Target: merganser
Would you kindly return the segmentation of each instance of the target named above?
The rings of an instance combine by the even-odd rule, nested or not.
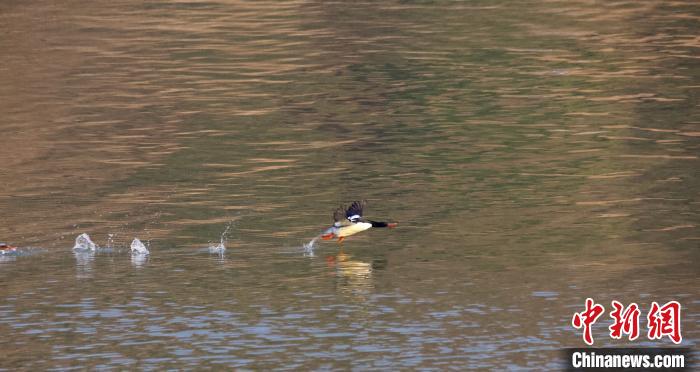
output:
[[[394,222],[381,222],[366,220],[362,217],[364,208],[367,203],[365,199],[361,201],[354,201],[347,209],[342,205],[333,213],[334,222],[333,226],[327,229],[322,233],[321,238],[327,241],[337,236],[339,244],[347,237],[368,229],[373,227],[378,228],[394,228],[398,224]]]
[[[11,246],[5,243],[0,243],[0,254],[12,253],[16,251],[17,249],[17,247]]]

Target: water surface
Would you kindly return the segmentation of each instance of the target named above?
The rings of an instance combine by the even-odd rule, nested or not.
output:
[[[57,3],[37,0],[0,3],[0,130],[4,141],[0,151],[0,239],[20,246],[22,254],[0,259],[0,368],[64,368],[82,366],[120,369],[210,366],[305,369],[310,368],[553,368],[561,366],[559,349],[584,345],[569,320],[589,296],[608,307],[611,300],[637,302],[645,313],[652,302],[679,301],[683,306],[684,345],[695,346],[700,336],[698,278],[700,151],[698,6],[694,1],[608,2],[434,2],[412,1],[371,2],[107,1]],[[337,204],[368,198],[368,217],[400,221],[396,231],[370,231],[347,240],[342,251],[334,242],[320,242],[311,253],[302,246],[326,227]],[[670,346],[670,341],[613,341],[607,335],[608,318],[593,328],[597,346],[649,345]],[[72,252],[75,237],[86,231],[102,249],[95,252]],[[136,237],[148,245],[150,256],[131,256],[128,245]],[[225,252],[208,252],[229,225]]]

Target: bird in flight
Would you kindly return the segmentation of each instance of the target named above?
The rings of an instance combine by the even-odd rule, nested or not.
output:
[[[361,201],[354,201],[348,208],[342,205],[333,213],[334,225],[327,229],[322,233],[321,238],[325,240],[329,240],[337,237],[339,244],[347,237],[371,228],[393,228],[399,225],[395,222],[384,222],[368,220],[363,218],[363,210],[367,203],[365,199]]]

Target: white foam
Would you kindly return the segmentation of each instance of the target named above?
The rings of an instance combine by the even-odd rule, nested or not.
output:
[[[218,244],[213,244],[208,247],[208,252],[212,254],[223,254],[226,250],[226,248],[224,242],[222,242]]]
[[[304,251],[303,255],[306,257],[314,257],[314,251],[318,237],[314,238],[309,242],[304,244],[303,245]]]
[[[93,252],[97,250],[98,246],[92,241],[87,233],[84,233],[76,237],[74,246],[72,250],[79,251],[89,251]]]
[[[220,240],[219,244],[210,244],[207,249],[210,254],[218,254],[223,256],[226,250],[227,236],[233,222],[229,222],[225,229],[220,236]]]
[[[146,247],[138,238],[134,238],[130,246],[132,255],[149,255],[149,251]]]

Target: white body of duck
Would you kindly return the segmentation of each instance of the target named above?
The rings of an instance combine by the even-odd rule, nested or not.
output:
[[[352,224],[338,227],[334,226],[328,229],[325,233],[332,232],[335,237],[344,238],[366,230],[372,227],[372,224],[367,222],[360,222]]]

